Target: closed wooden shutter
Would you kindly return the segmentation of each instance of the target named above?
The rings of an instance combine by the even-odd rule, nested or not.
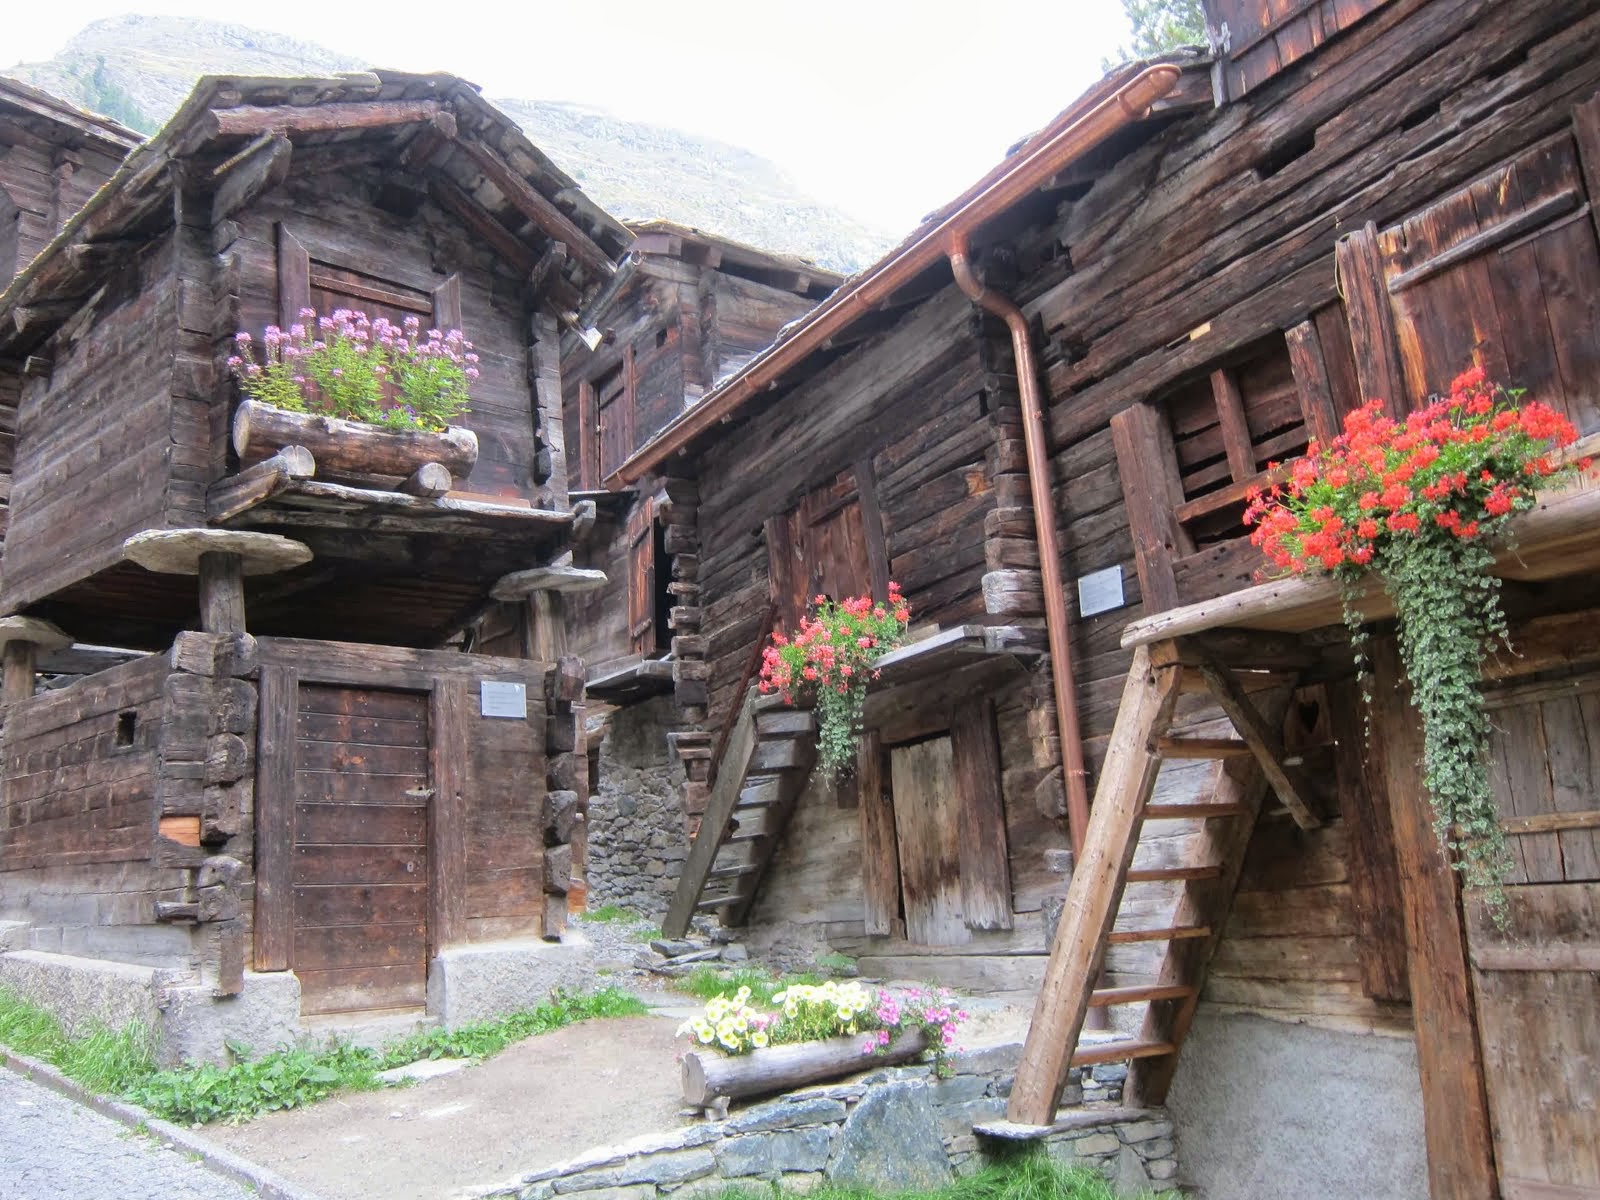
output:
[[[1474,366],[1567,414],[1585,434],[1600,429],[1600,306],[1600,252],[1578,140],[1566,132],[1531,148],[1488,175],[1385,230],[1368,229],[1343,240],[1338,255],[1363,393],[1392,401],[1397,414],[1446,389],[1457,374]],[[1593,138],[1594,107],[1579,112],[1579,129]]]
[[[1234,99],[1266,81],[1373,11],[1383,6],[1389,0],[1212,0],[1207,6],[1211,23],[1218,28],[1226,26],[1228,38],[1227,92]]]
[[[633,652],[646,655],[653,654],[656,648],[655,573],[653,506],[647,499],[632,510],[627,522],[628,600],[628,626]]]

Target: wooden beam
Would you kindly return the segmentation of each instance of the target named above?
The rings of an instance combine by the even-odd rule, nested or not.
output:
[[[1142,814],[1160,763],[1149,751],[1150,740],[1169,723],[1177,699],[1180,667],[1155,664],[1169,661],[1164,647],[1136,649],[1095,797],[1082,855],[1074,870],[1008,1104],[1007,1119],[1020,1124],[1045,1125],[1052,1123],[1115,916],[1122,883],[1136,847]]]
[[[1165,413],[1150,404],[1137,404],[1117,414],[1111,422],[1117,465],[1136,554],[1136,564],[1145,614],[1150,615],[1178,607],[1179,599],[1172,560],[1194,552],[1195,547],[1173,513],[1184,499],[1172,437]]]
[[[441,177],[435,177],[429,182],[430,194],[440,206],[457,217],[521,272],[531,274],[536,262],[532,249],[484,209],[456,184]]]
[[[214,174],[220,181],[212,200],[211,221],[213,225],[225,220],[257,198],[283,183],[288,175],[292,153],[292,144],[282,132],[265,134],[256,142],[218,168]]]
[[[1394,328],[1394,317],[1384,280],[1375,224],[1371,223],[1336,242],[1336,275],[1343,289],[1362,400],[1382,400],[1390,417],[1401,420],[1409,406]]]
[[[1225,368],[1211,371],[1210,381],[1231,476],[1236,484],[1252,480],[1257,474],[1257,466],[1241,393],[1233,373]]]
[[[3,650],[3,680],[0,684],[0,704],[7,708],[33,697],[36,678],[37,645],[31,641],[15,640],[6,643]]]
[[[1314,321],[1308,320],[1287,330],[1285,336],[1303,419],[1310,437],[1325,446],[1339,434],[1339,421],[1321,338]]]
[[[1567,943],[1520,946],[1485,947],[1471,951],[1471,964],[1480,971],[1535,971],[1600,972],[1600,943],[1591,942],[1582,944]]]
[[[1422,737],[1393,639],[1375,639],[1370,649],[1375,709],[1372,722],[1385,730],[1384,765],[1404,907],[1411,997],[1415,1021],[1430,1187],[1432,1200],[1493,1200],[1498,1194],[1484,1073],[1456,874],[1440,845],[1421,772]]]
[[[1302,830],[1317,828],[1323,823],[1310,805],[1312,793],[1308,782],[1298,768],[1285,763],[1281,738],[1265,721],[1234,674],[1218,663],[1208,661],[1198,668],[1210,692],[1256,758],[1270,784]]]
[[[592,238],[489,147],[469,137],[458,143],[461,149],[520,212],[553,241],[565,244],[569,253],[590,271],[604,278],[615,272],[616,264]]]
[[[207,518],[213,522],[223,522],[270,499],[284,488],[292,479],[311,478],[315,475],[316,463],[310,451],[301,446],[286,446],[271,457],[232,475],[223,477],[208,488],[206,496]]]
[[[429,954],[466,938],[467,869],[466,828],[469,811],[467,793],[472,784],[471,764],[474,760],[470,731],[470,707],[475,685],[470,679],[452,678],[437,681],[429,699],[430,781],[434,792],[429,802]]]
[[[212,110],[200,124],[202,141],[215,137],[256,135],[269,132],[302,133],[342,131],[431,122],[442,109],[436,100],[392,100],[308,105],[246,106]]]

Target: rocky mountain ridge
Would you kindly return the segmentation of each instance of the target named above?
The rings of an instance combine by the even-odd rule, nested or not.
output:
[[[769,250],[802,256],[837,270],[852,271],[871,263],[894,239],[805,195],[774,163],[745,149],[670,128],[632,121],[592,108],[557,101],[489,97],[520,124],[532,140],[581,185],[596,202],[623,221],[665,218]],[[129,15],[91,22],[49,61],[0,68],[4,73],[150,134],[171,116],[201,74],[318,75],[375,66],[306,41],[226,23],[179,17]],[[470,62],[457,68],[470,79]]]

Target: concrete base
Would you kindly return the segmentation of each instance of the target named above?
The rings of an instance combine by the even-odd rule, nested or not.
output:
[[[249,1047],[255,1055],[294,1044],[302,1038],[299,981],[292,971],[263,973],[247,972],[240,995],[217,997],[210,985],[173,985],[163,990],[159,1056],[163,1064],[211,1062],[224,1066],[230,1061],[229,1042]]]
[[[1183,1048],[1168,1105],[1182,1145],[1185,1171],[1203,1200],[1279,1200],[1286,1196],[1313,1196],[1320,1200],[1370,1200],[1374,1197],[1426,1197],[1428,1193],[1416,1051],[1410,1038],[1342,1033],[1248,1016],[1208,1014],[1203,1004]]]
[[[495,1018],[544,1003],[554,989],[583,990],[596,987],[593,948],[581,934],[570,930],[560,944],[533,940],[512,940],[465,945],[445,949],[430,965],[427,988],[428,1011],[447,1028]]]
[[[0,954],[0,984],[25,1000],[51,1011],[70,1035],[82,1035],[97,1026],[114,1030],[134,1022],[153,1032],[160,1028],[160,991],[170,976],[158,968],[31,950],[18,950]]]

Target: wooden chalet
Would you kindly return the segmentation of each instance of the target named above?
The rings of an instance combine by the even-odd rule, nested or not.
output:
[[[802,316],[839,285],[840,276],[805,260],[777,255],[661,219],[630,225],[636,237],[622,266],[563,339],[563,377],[566,424],[579,441],[569,448],[575,497],[596,503],[597,521],[575,561],[606,576],[608,584],[567,599],[567,617],[572,630],[571,652],[588,663],[588,699],[602,703],[620,703],[683,686],[687,698],[701,658],[679,655],[689,643],[675,638],[669,615],[676,602],[667,536],[675,504],[667,489],[607,491],[603,481],[671,422],[774,341],[783,327]],[[689,675],[678,679],[682,661],[694,662]]]
[[[321,79],[205,78],[161,133],[136,149],[0,294],[0,394],[16,396],[16,445],[0,601],[5,678],[0,795],[0,920],[16,921],[1,959],[28,977],[105,962],[144,968],[162,1011],[191,1011],[174,993],[218,998],[204,1036],[170,1030],[169,1052],[217,1054],[232,1022],[249,1021],[258,1045],[295,1034],[302,1017],[375,1009],[458,1017],[529,997],[450,994],[451,953],[499,947],[534,970],[532,944],[562,930],[575,830],[581,848],[581,667],[558,659],[564,630],[527,619],[529,596],[562,574],[573,524],[561,419],[560,329],[614,273],[632,235],[589,201],[512,123],[459,78],[378,72]],[[416,469],[350,461],[348,437],[247,453],[226,361],[235,331],[291,324],[302,307],[354,310],[469,332],[482,359],[466,426],[477,456]],[[483,654],[477,624],[500,605],[507,595],[518,637]],[[72,654],[79,674],[36,685],[37,668]]]
[[[1509,931],[1497,931],[1462,899],[1435,841],[1417,766],[1419,735],[1380,622],[1373,737],[1367,742],[1333,594],[1315,584],[1255,583],[1260,562],[1239,522],[1246,490],[1369,397],[1404,412],[1475,362],[1600,434],[1600,97],[1600,5],[1588,0],[1206,1],[1214,49],[1115,71],[880,262],[851,280],[612,471],[605,486],[668,496],[662,540],[672,565],[674,672],[689,809],[705,809],[666,924],[671,935],[697,911],[858,955],[864,974],[1038,992],[1031,1032],[1000,1137],[1050,1126],[1070,1072],[1127,1063],[1126,1104],[1170,1104],[1187,1161],[1209,1195],[1600,1197],[1593,1084],[1600,1058],[1595,962],[1596,822],[1596,491],[1556,495],[1523,520],[1520,554],[1503,565],[1518,654],[1497,660],[1490,679],[1499,796],[1518,859]],[[920,639],[883,660],[855,781],[832,792],[805,783],[813,752],[810,720],[758,700],[749,685],[762,642],[815,592],[881,594],[891,577],[905,588]],[[1097,1010],[1124,1036],[1079,1036]]]

